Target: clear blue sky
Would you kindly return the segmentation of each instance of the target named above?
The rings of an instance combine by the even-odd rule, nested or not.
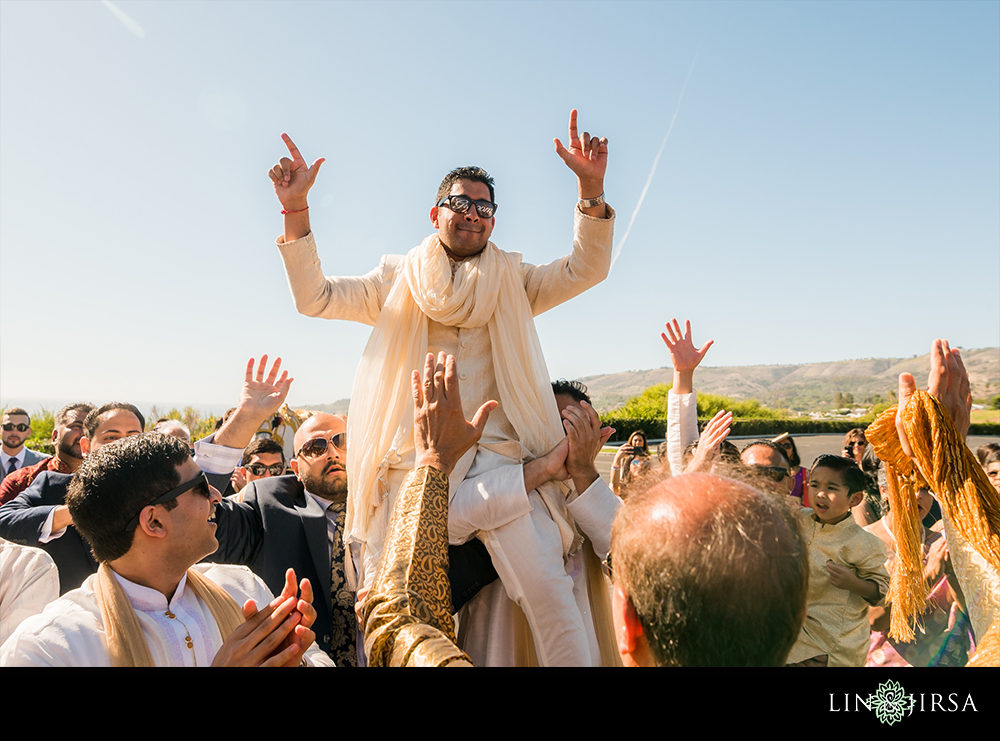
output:
[[[285,153],[278,134],[287,130],[309,160],[327,157],[312,197],[312,222],[327,274],[367,273],[384,253],[403,253],[431,232],[428,214],[439,179],[455,165],[480,164],[496,177],[499,212],[493,241],[540,264],[569,251],[576,183],[551,146],[576,106],[583,129],[611,138],[606,197],[618,211],[617,239],[623,235],[694,64],[670,138],[623,252],[606,282],[536,321],[552,377],[574,377],[669,364],[658,333],[669,316],[693,319],[696,340],[716,339],[709,365],[793,363],[924,353],[937,335],[969,348],[1000,345],[1000,2],[425,3],[239,2],[1,2],[0,6],[0,404],[43,398],[175,403],[218,408],[234,401],[247,357],[280,354],[294,377],[293,406],[346,398],[369,328],[302,317],[294,311],[274,241],[281,229],[280,209],[265,171]]]

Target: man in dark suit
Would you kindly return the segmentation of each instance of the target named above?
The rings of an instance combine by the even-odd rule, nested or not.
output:
[[[340,666],[356,666],[363,660],[363,642],[355,616],[357,574],[346,573],[351,566],[343,540],[347,493],[346,448],[346,421],[341,417],[321,413],[313,415],[295,432],[295,456],[290,463],[295,475],[269,478],[248,483],[242,503],[224,499],[216,511],[218,551],[207,560],[249,566],[272,590],[284,584],[286,570],[292,567],[300,578],[308,578],[314,589],[316,643]],[[467,544],[449,549],[453,607],[458,608],[482,587],[498,577],[483,544],[475,538]]]
[[[2,431],[0,450],[0,480],[17,470],[40,462],[46,458],[45,454],[26,448],[24,443],[32,434],[29,414],[19,406],[5,410],[0,420]]]

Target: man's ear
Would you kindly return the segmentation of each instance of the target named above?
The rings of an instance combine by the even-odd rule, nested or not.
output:
[[[301,477],[299,474],[299,462],[297,458],[292,458],[288,465],[299,481],[301,481]]]
[[[147,505],[140,514],[138,529],[142,530],[143,533],[149,537],[156,538],[164,538],[168,532],[163,521],[161,521],[157,508],[153,505]]]
[[[51,442],[55,443],[57,441],[58,435],[58,427],[54,428],[51,434]]]
[[[430,219],[434,228],[436,229],[439,228],[438,221],[438,211],[437,207],[432,207],[430,211]]]
[[[83,436],[80,441],[81,449],[84,456],[88,455],[90,451],[90,441],[87,436]]]
[[[616,636],[619,652],[623,656],[635,653],[639,647],[640,641],[643,637],[643,629],[638,617],[631,599],[618,585],[614,585],[615,596],[614,605],[618,613],[614,622],[618,628],[618,635]]]

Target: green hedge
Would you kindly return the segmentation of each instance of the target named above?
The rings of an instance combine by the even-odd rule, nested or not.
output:
[[[857,427],[866,427],[872,421],[866,418],[834,420],[829,418],[820,420],[801,418],[782,419],[741,418],[733,420],[731,435],[736,436],[776,436],[786,431],[792,434],[824,434],[845,433]],[[631,434],[637,430],[643,430],[649,439],[665,439],[666,419],[635,419],[618,417],[612,413],[601,416],[602,424],[616,428],[616,432],[608,442],[626,442]],[[975,423],[970,426],[969,435],[996,435],[1000,436],[1000,423]],[[702,428],[708,419],[699,418],[699,428]]]

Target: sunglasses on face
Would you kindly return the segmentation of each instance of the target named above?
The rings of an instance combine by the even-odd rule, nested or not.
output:
[[[463,195],[450,195],[440,200],[437,205],[438,209],[444,206],[458,214],[463,214],[468,212],[470,208],[474,205],[477,213],[481,218],[487,219],[493,217],[498,207],[498,204],[485,200],[475,200]]]
[[[775,482],[781,483],[789,474],[787,470],[781,467],[773,466],[750,466],[754,471]]]
[[[31,428],[29,425],[21,423],[16,424],[12,423],[6,423],[2,425],[2,430],[9,432],[15,430],[15,429],[20,432],[24,432]]]
[[[346,452],[347,440],[347,432],[334,434],[331,438],[315,438],[306,442],[295,456],[301,455],[309,458],[321,456],[327,452],[329,443],[331,443],[340,451]]]
[[[196,477],[170,490],[143,506],[140,510],[129,522],[124,531],[129,532],[138,525],[142,511],[147,507],[165,503],[173,500],[190,490],[194,490],[206,498],[211,496],[208,479],[203,472]]]
[[[276,464],[268,466],[258,463],[251,464],[248,464],[245,468],[256,476],[262,476],[266,473],[268,473],[272,476],[281,476],[284,470],[284,464]]]

